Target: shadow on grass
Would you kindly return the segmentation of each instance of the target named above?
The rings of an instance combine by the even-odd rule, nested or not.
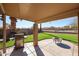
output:
[[[62,48],[69,49],[71,48],[69,45],[61,43],[56,43],[57,45],[58,46]]]
[[[40,46],[34,46],[36,54],[38,55],[36,56],[44,56],[43,52],[41,50],[39,47]]]
[[[15,50],[14,48],[13,52],[9,55],[12,56],[27,56],[27,53],[25,52],[23,52],[23,48],[22,48]]]

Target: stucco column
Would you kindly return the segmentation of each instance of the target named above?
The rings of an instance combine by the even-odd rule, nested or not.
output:
[[[33,26],[33,45],[36,46],[38,45],[38,24],[36,22]]]
[[[11,28],[15,33],[16,31],[16,18],[12,17],[10,17],[11,21]]]
[[[3,23],[3,53],[6,53],[6,17],[3,13],[2,17]]]

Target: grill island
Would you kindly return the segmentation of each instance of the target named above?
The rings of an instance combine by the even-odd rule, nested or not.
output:
[[[22,48],[24,48],[24,34],[22,33],[18,33],[20,34],[15,34],[15,49]]]

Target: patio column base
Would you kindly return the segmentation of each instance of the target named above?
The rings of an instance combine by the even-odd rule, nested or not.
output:
[[[33,43],[34,46],[38,46],[38,43]]]

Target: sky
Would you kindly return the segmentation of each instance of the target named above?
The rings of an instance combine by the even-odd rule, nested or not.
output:
[[[42,27],[51,27],[52,26],[57,27],[61,27],[66,26],[70,24],[76,20],[78,20],[77,16],[73,17],[67,18],[64,19],[61,19],[54,21],[47,22],[42,24]]]
[[[58,27],[62,27],[68,25],[73,22],[73,21],[78,19],[76,15],[75,17],[65,18],[66,19],[61,19],[54,21],[53,21],[42,23],[42,28],[47,27],[52,27],[50,26]],[[34,23],[35,22],[32,22],[24,20],[17,19],[16,26],[18,28],[32,28],[32,27]],[[6,23],[10,24],[11,20],[10,22],[10,17],[8,16],[6,16]],[[2,25],[2,21],[0,19],[0,28]]]

